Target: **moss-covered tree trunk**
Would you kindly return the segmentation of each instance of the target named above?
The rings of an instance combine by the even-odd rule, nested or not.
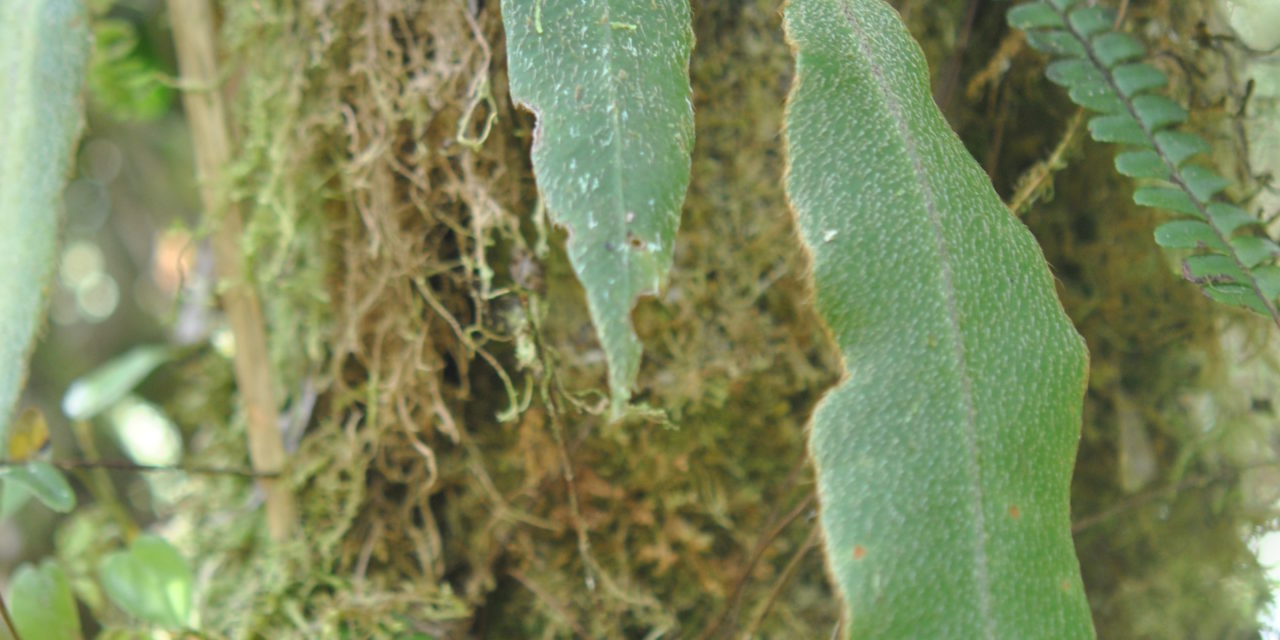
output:
[[[645,351],[635,399],[659,410],[651,418],[608,425],[605,362],[564,249],[564,234],[545,222],[528,161],[533,118],[510,104],[498,3],[492,0],[225,2],[221,19],[237,143],[232,190],[249,214],[244,244],[266,306],[278,395],[291,405],[314,390],[321,399],[289,464],[304,533],[271,558],[248,552],[220,526],[197,528],[203,555],[222,569],[203,597],[224,632],[269,637],[346,637],[643,638],[829,637],[839,615],[817,552],[812,481],[802,424],[836,372],[834,352],[812,314],[804,264],[782,193],[781,114],[792,71],[776,1],[693,2],[696,41],[691,67],[697,133],[692,175],[669,284],[659,297],[642,300],[632,317]],[[1218,350],[1213,315],[1194,288],[1180,282],[1150,240],[1151,215],[1135,210],[1103,147],[1069,142],[1055,198],[1025,213],[1056,272],[1067,309],[1089,342],[1093,365],[1074,499],[1078,549],[1100,637],[1235,637],[1250,630],[1257,605],[1241,531],[1251,522],[1226,445],[1207,451],[1185,409],[1188,395],[1212,398]],[[1019,176],[1058,146],[1072,111],[1004,26],[1002,3],[896,2],[930,57],[937,100],[1006,198],[1017,192]],[[1136,20],[1185,37],[1188,18],[1161,3],[1135,3]],[[1136,485],[1120,479],[1136,446],[1150,452],[1155,470]],[[1190,478],[1206,482],[1147,500],[1142,493]],[[215,503],[191,513],[197,522],[213,523]]]

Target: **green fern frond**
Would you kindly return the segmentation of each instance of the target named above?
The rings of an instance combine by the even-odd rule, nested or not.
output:
[[[1280,312],[1275,301],[1280,294],[1280,268],[1274,263],[1280,248],[1266,233],[1258,219],[1240,207],[1220,199],[1219,195],[1230,183],[1207,167],[1190,161],[1210,148],[1201,137],[1175,129],[1187,120],[1187,111],[1159,92],[1168,82],[1164,73],[1143,61],[1147,50],[1136,38],[1115,29],[1116,11],[1074,0],[1043,0],[1016,5],[1006,14],[1010,25],[1026,32],[1028,45],[1055,58],[1045,70],[1049,80],[1066,88],[1072,101],[1099,114],[1090,119],[1089,129],[1094,140],[1125,146],[1115,159],[1116,171],[1144,182],[1133,194],[1137,204],[1166,210],[1181,216],[1156,228],[1155,241],[1166,248],[1195,250],[1195,254],[1183,260],[1183,277],[1201,286],[1209,298],[1266,314],[1280,327]]]

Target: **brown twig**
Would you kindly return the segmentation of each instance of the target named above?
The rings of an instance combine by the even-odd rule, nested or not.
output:
[[[1017,190],[1010,200],[1008,207],[1015,216],[1020,216],[1048,190],[1046,184],[1052,180],[1053,174],[1066,167],[1065,157],[1077,142],[1086,121],[1084,109],[1078,109],[1069,121],[1062,137],[1049,157],[1028,169],[1019,180]]]
[[[573,631],[578,638],[590,638],[589,634],[572,616],[570,612],[548,592],[517,569],[508,569],[507,574],[514,579],[540,599],[566,623]]]
[[[735,617],[751,575],[764,552],[783,531],[812,505],[816,495],[811,492],[785,515],[780,515],[781,504],[779,504],[765,521],[771,524],[758,540],[734,587],[733,594],[719,614],[713,618],[698,636],[699,640],[706,640],[714,636],[730,619]],[[790,472],[780,495],[785,495],[796,481],[802,471],[808,468],[807,460],[803,460]]]
[[[1132,510],[1150,503],[1163,496],[1180,493],[1183,489],[1200,488],[1226,480],[1228,476],[1191,476],[1169,486],[1159,487],[1136,494],[1099,512],[1083,518],[1073,523],[1071,529],[1073,535],[1078,534],[1100,523],[1124,512]]]
[[[584,565],[586,584],[589,590],[594,590],[595,582],[594,570],[595,564],[590,548],[590,541],[588,529],[581,516],[580,504],[572,462],[567,452],[563,430],[557,406],[553,403],[548,408],[551,430],[560,460],[563,477],[567,487],[571,520],[578,542],[578,550]]]
[[[980,72],[972,77],[966,87],[966,97],[971,100],[977,100],[983,88],[990,85],[992,93],[998,88],[1001,80],[1011,65],[1011,60],[1021,52],[1025,45],[1025,33],[1019,30],[1011,30],[1002,40],[996,52]]]
[[[775,582],[769,593],[760,606],[760,610],[756,613],[741,635],[744,638],[756,638],[756,632],[762,622],[766,618],[791,577],[807,555],[820,540],[821,532],[819,523],[815,521],[810,526],[810,531],[802,544],[796,551]]]
[[[1120,514],[1143,506],[1169,494],[1176,494],[1186,489],[1197,489],[1235,480],[1248,471],[1269,468],[1280,468],[1280,461],[1265,461],[1224,470],[1215,474],[1205,474],[1186,477],[1179,481],[1169,485],[1154,488],[1131,496],[1097,513],[1085,517],[1072,523],[1071,531],[1074,536],[1108,519]]]
[[[21,640],[21,636],[16,629],[2,595],[0,595],[0,615],[2,617],[8,631],[13,640]]]
[[[126,541],[132,542],[140,531],[140,527],[122,502],[105,468],[88,466],[62,465],[55,461],[53,464],[64,471],[75,471],[94,498],[110,515],[120,528]],[[98,459],[99,455],[92,432],[92,425],[87,420],[78,420],[73,422],[71,431],[81,452],[90,459]]]
[[[256,472],[250,469],[223,467],[173,465],[172,466],[145,465],[117,459],[96,459],[92,460],[53,460],[48,463],[64,471],[71,471],[87,469],[101,469],[146,472],[179,472],[208,475],[233,475],[251,478],[275,478],[279,476],[279,472]],[[26,460],[0,460],[0,467],[26,465]]]
[[[969,0],[965,19],[955,45],[951,58],[943,75],[943,81],[939,91],[938,105],[944,113],[948,111],[963,61],[963,54],[973,31],[980,0]]]
[[[278,424],[278,414],[261,305],[251,281],[244,273],[240,242],[243,224],[240,208],[223,196],[223,170],[232,160],[226,112],[221,93],[216,87],[218,73],[214,37],[215,22],[208,0],[169,0],[168,4],[180,71],[183,78],[183,99],[191,129],[203,205],[213,227],[212,238],[219,274],[224,283],[222,300],[236,344],[234,360],[235,379],[246,412],[249,452],[255,473],[278,474],[285,465],[285,452]],[[292,494],[282,478],[259,478],[266,495],[266,520],[271,538],[280,541],[288,538],[296,523],[296,511]]]

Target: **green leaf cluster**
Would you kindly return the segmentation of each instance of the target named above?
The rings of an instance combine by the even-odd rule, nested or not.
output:
[[[185,558],[164,538],[149,534],[138,537],[128,548],[107,554],[99,560],[97,572],[103,591],[113,603],[136,620],[172,631],[192,628],[193,620],[192,596],[193,574]],[[37,566],[24,565],[15,572],[6,601],[17,629],[24,640],[73,640],[83,637],[76,601],[69,575],[55,560],[45,560]]]
[[[175,91],[163,82],[161,69],[157,60],[140,46],[137,28],[130,22],[112,18],[98,18],[93,22],[94,46],[88,76],[89,87],[96,103],[114,118],[125,121],[145,121],[157,118],[167,112],[173,103]]]
[[[24,640],[77,640],[83,637],[79,616],[68,578],[55,561],[45,560],[37,566],[23,565],[15,571],[6,601],[17,631]]]
[[[135,618],[155,624],[167,629],[181,629],[191,626],[193,575],[186,561],[176,549],[163,538],[153,535],[143,535],[134,541],[127,550],[118,551],[104,556],[99,565],[99,573],[105,593],[115,604]]]
[[[1280,268],[1275,263],[1280,246],[1267,236],[1256,216],[1219,196],[1231,184],[1210,168],[1192,160],[1210,148],[1200,136],[1176,129],[1188,119],[1186,110],[1158,91],[1167,85],[1165,73],[1143,61],[1147,49],[1134,36],[1117,30],[1117,14],[1113,9],[1072,0],[1042,0],[1013,6],[1006,17],[1011,26],[1026,31],[1028,45],[1055,58],[1045,70],[1049,80],[1066,88],[1073,102],[1099,114],[1088,122],[1093,139],[1125,147],[1114,159],[1117,172],[1143,181],[1134,194],[1135,203],[1169,211],[1181,217],[1163,224],[1154,231],[1158,245],[1193,252],[1181,262],[1183,277],[1201,286],[1209,297],[1224,303],[1245,307],[1267,316],[1279,325]]]

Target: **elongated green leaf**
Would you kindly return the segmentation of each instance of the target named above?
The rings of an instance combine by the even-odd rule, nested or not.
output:
[[[56,236],[61,215],[61,194],[82,120],[80,96],[89,50],[88,15],[76,0],[6,0],[0,7],[0,134],[0,378],[0,442],[4,442],[11,413],[25,378],[27,357],[43,315],[45,289],[55,258]]]
[[[76,502],[75,494],[62,472],[51,464],[41,460],[33,460],[21,465],[11,465],[0,467],[0,478],[6,485],[11,482],[21,485],[48,507],[60,513],[70,512],[75,506]]]
[[[539,189],[553,220],[569,230],[568,254],[587,295],[591,315],[607,357],[614,417],[626,406],[640,362],[641,346],[630,323],[630,311],[637,295],[657,293],[669,269],[681,207],[689,179],[693,124],[688,66],[693,37],[687,0],[503,0],[502,9],[507,37],[511,96],[539,116],[531,153]]]
[[[1194,220],[1176,220],[1162,224],[1156,228],[1154,235],[1157,244],[1165,247],[1190,249],[1209,248],[1225,251],[1222,241],[1208,224]]]
[[[37,567],[23,565],[14,574],[7,601],[10,612],[18,632],[24,640],[77,640],[83,637],[76,606],[67,577],[55,562],[47,559]]]
[[[192,573],[186,561],[177,550],[163,538],[152,535],[144,535],[135,540],[128,550],[111,553],[103,557],[99,566],[99,573],[106,594],[115,604],[135,617],[171,629],[180,629],[190,625],[192,581]]]
[[[158,367],[173,358],[174,350],[158,345],[148,345],[134,348],[124,354],[114,358],[88,374],[74,381],[69,387],[63,398],[62,407],[64,414],[75,420],[85,420],[93,417],[120,401]]]
[[[1041,251],[1032,236],[1003,206],[984,173],[947,125],[931,98],[923,55],[894,12],[881,0],[792,0],[786,11],[786,29],[796,51],[797,70],[786,119],[789,160],[787,189],[804,239],[812,253],[818,307],[843,355],[847,377],[821,401],[812,419],[810,449],[816,466],[828,565],[846,602],[849,638],[1088,638],[1094,633],[1070,534],[1068,492],[1080,427],[1087,361],[1084,345],[1063,311]]]

